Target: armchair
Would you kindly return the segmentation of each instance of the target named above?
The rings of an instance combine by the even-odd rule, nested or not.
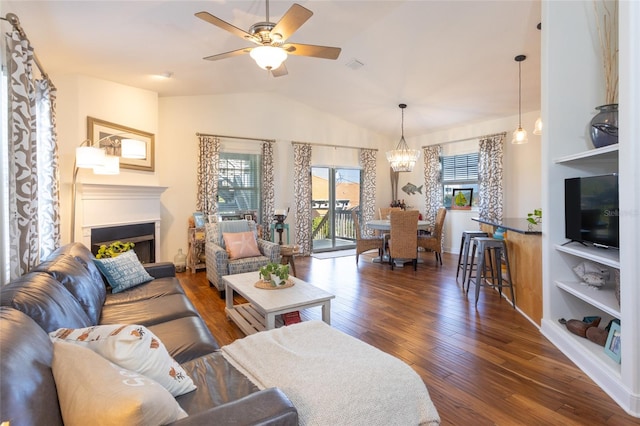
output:
[[[280,262],[280,246],[276,243],[257,238],[257,228],[254,221],[240,220],[232,220],[213,223],[207,223],[205,229],[206,276],[211,286],[215,286],[222,296],[225,289],[221,276],[247,272],[258,271],[263,266],[270,262]],[[261,256],[230,259],[226,249],[223,234],[245,232],[252,231],[255,236]]]

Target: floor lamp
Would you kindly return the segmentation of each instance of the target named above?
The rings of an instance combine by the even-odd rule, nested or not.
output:
[[[100,139],[95,144],[89,139],[84,140],[76,149],[74,163],[74,169],[72,181],[72,199],[71,222],[71,242],[75,242],[75,227],[76,211],[77,189],[77,176],[80,168],[92,168],[94,174],[105,175],[115,175],[119,174],[119,156],[107,155],[104,148],[99,148],[101,142],[106,141],[111,141],[106,145],[121,148],[121,155],[123,158],[136,159],[142,159],[146,158],[146,144],[142,141],[131,139],[111,139],[121,134],[113,134]]]

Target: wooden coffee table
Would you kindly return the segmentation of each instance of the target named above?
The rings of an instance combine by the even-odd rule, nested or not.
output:
[[[240,329],[247,335],[260,331],[274,329],[276,325],[276,315],[318,306],[322,306],[322,320],[330,325],[330,302],[336,296],[292,276],[288,277],[295,283],[292,287],[280,289],[263,289],[255,287],[255,283],[259,280],[259,272],[250,272],[246,273],[222,276],[225,285],[226,295],[226,306],[225,311],[228,317],[237,324]],[[249,303],[233,305],[233,291],[244,297]]]

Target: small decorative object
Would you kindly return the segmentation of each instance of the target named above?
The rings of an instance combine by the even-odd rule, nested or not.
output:
[[[271,262],[266,265],[260,268],[259,275],[262,280],[262,282],[267,283],[268,286],[273,287],[277,287],[290,286],[294,284],[288,285],[291,282],[288,280],[289,276],[289,265],[283,265],[276,263]],[[260,281],[255,285],[261,287],[258,285]]]
[[[182,249],[179,249],[177,254],[175,255],[174,260],[174,264],[176,272],[185,272],[186,270],[186,256],[182,251]]]
[[[534,209],[533,213],[528,213],[527,216],[527,221],[532,224],[536,225],[541,223],[542,216],[542,212],[541,208],[537,209]]]
[[[287,210],[281,209],[275,210],[274,215],[274,221],[276,222],[274,228],[279,235],[279,245],[283,245],[282,235],[284,230],[284,223],[287,217],[289,212],[289,208],[285,209]]]
[[[405,193],[409,195],[414,195],[417,191],[417,193],[422,194],[422,191],[423,185],[422,185],[418,187],[411,183],[409,182],[401,188]]]
[[[108,245],[101,245],[98,250],[96,257],[98,259],[117,257],[120,254],[130,250],[136,245],[132,242],[128,242],[116,241]]]
[[[501,227],[498,227],[493,234],[493,238],[496,239],[500,240],[504,240],[505,238],[506,229]]]
[[[614,269],[615,290],[615,296],[618,303],[619,306],[620,304],[620,272],[618,269]]]
[[[568,331],[572,333],[581,337],[586,338],[586,334],[588,329],[593,327],[597,327],[601,321],[601,317],[597,316],[587,316],[589,317],[584,317],[582,321],[575,319],[566,320],[562,319],[559,322],[566,325]]]
[[[605,88],[605,105],[595,108],[599,111],[591,121],[590,133],[593,144],[597,148],[618,143],[618,106],[617,102],[618,92],[618,1],[594,0],[593,4],[601,50]]]
[[[610,327],[606,343],[604,349],[605,353],[611,357],[615,361],[620,364],[621,360],[621,332],[620,323],[613,321],[610,325]]]
[[[456,210],[470,210],[473,196],[473,188],[464,188],[460,189],[453,189],[451,207],[451,209]]]
[[[579,264],[573,268],[574,273],[581,279],[581,283],[588,286],[593,288],[598,289],[605,284],[605,274],[609,271],[605,268],[600,267],[594,263],[585,261]]]

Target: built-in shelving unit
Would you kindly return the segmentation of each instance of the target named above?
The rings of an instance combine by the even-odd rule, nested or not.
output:
[[[618,144],[594,149],[589,139],[589,123],[599,105],[603,104],[604,92],[601,58],[592,43],[599,38],[591,0],[580,0],[573,2],[543,2],[542,63],[542,117],[545,127],[542,138],[543,186],[543,306],[542,333],[592,379],[629,414],[640,418],[640,285],[640,227],[637,212],[640,205],[640,193],[637,189],[637,166],[640,162],[640,125],[636,117],[640,114],[640,91],[635,83],[640,59],[638,45],[631,42],[640,37],[636,24],[640,14],[640,2],[619,2],[620,36],[620,79],[620,139]],[[565,240],[564,179],[600,175],[618,173],[620,209],[620,250],[586,246]],[[569,332],[559,319],[578,319],[594,315],[602,317],[600,328],[604,327],[613,319],[619,319],[621,327],[621,363],[608,356],[603,347]],[[593,262],[610,271],[611,275],[603,287],[597,290],[581,283],[572,268],[584,261]],[[619,300],[616,296],[614,274],[620,272]],[[576,50],[582,52],[579,57],[575,55]]]

